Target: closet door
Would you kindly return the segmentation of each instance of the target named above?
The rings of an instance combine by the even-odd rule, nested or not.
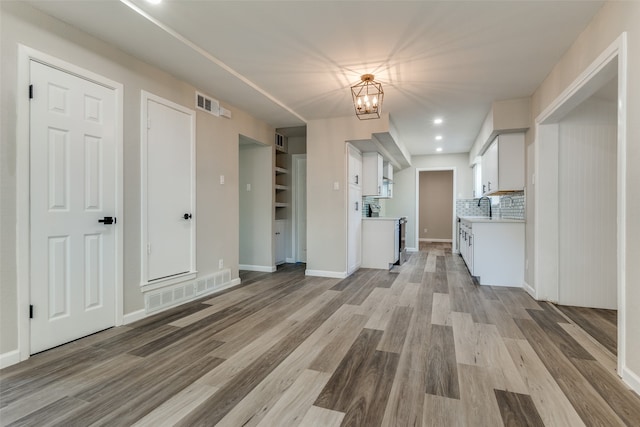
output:
[[[146,177],[143,177],[143,199],[147,198],[143,208],[143,229],[147,232],[143,239],[143,246],[146,260],[143,275],[143,286],[168,282],[175,283],[195,274],[195,168],[194,159],[195,139],[194,135],[195,112],[163,99],[143,93],[143,117],[146,122],[146,133],[143,143],[143,163],[146,163]]]

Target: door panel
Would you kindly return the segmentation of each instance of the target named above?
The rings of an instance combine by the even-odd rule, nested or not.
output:
[[[31,352],[35,353],[115,325],[116,248],[114,224],[107,225],[97,222],[101,217],[114,215],[116,206],[116,94],[110,89],[51,67],[32,61],[30,65],[31,82],[34,89],[34,96],[30,104],[30,176],[31,302],[34,307],[34,317],[31,322]]]
[[[147,106],[148,121],[147,144],[147,223],[149,251],[148,262],[148,280],[152,281],[192,271],[192,228],[193,224],[192,199],[192,115],[150,99]]]

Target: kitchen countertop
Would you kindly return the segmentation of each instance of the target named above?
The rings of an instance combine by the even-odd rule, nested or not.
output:
[[[474,223],[522,223],[526,222],[522,219],[502,218],[495,217],[491,218],[483,216],[458,216],[461,220]]]
[[[361,219],[366,220],[383,220],[396,221],[400,220],[400,217],[364,217]]]

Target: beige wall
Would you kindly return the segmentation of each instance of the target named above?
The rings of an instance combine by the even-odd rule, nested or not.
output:
[[[412,156],[412,166],[394,173],[394,197],[385,202],[385,216],[406,216],[408,221],[406,230],[407,248],[414,249],[418,248],[418,244],[416,232],[416,169],[455,169],[455,187],[454,192],[457,199],[472,199],[473,189],[472,170],[469,165],[467,153],[454,154]]]
[[[26,284],[17,282],[16,239],[16,172],[16,152],[18,145],[27,141],[17,141],[17,96],[25,96],[25,88],[17,88],[18,42],[22,44],[124,84],[124,219],[118,222],[124,229],[124,314],[131,313],[143,308],[143,297],[140,291],[140,143],[140,91],[144,90],[194,109],[194,88],[170,75],[136,59],[84,33],[45,15],[20,2],[0,2],[1,50],[1,87],[0,202],[0,355],[17,349],[17,288]],[[274,129],[241,111],[225,104],[232,111],[233,119],[218,118],[199,111],[196,118],[197,254],[196,266],[199,275],[207,275],[218,270],[218,259],[224,259],[225,266],[231,268],[233,278],[238,277],[238,205],[238,147],[239,133],[258,141],[272,145]],[[225,185],[219,184],[219,175],[225,175]]]
[[[419,173],[419,238],[423,239],[452,240],[453,188],[453,171],[448,171],[425,171]]]
[[[625,371],[621,373],[636,382],[636,388],[640,387],[640,311],[636,309],[640,303],[640,264],[634,261],[640,259],[640,194],[637,189],[640,182],[640,168],[636,167],[640,162],[640,116],[640,67],[640,2],[632,1],[611,1],[606,3],[588,26],[561,59],[532,96],[532,125],[526,136],[528,146],[527,151],[527,195],[533,194],[533,187],[531,178],[533,162],[530,157],[533,153],[531,146],[535,140],[534,120],[608,47],[624,32],[627,31],[627,68],[628,82],[626,90],[627,107],[626,112],[627,121],[626,134],[626,223],[626,268],[625,272],[626,294],[625,309],[626,317],[622,319],[626,332],[625,336],[626,348],[622,356],[626,363]],[[528,219],[527,224],[527,256],[529,263],[526,280],[530,284],[535,284],[534,269],[534,232],[536,224]],[[527,219],[532,217],[528,214],[534,211],[535,200],[527,196]]]
[[[353,116],[309,121],[307,125],[307,272],[316,275],[342,275],[346,274],[346,163],[346,141],[371,139],[373,133],[389,131],[389,118],[387,114],[379,120],[370,120],[362,121]]]

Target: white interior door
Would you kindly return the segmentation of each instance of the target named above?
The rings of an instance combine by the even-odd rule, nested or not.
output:
[[[194,271],[194,228],[194,156],[194,112],[159,98],[146,98],[147,121],[146,146],[146,194],[147,198],[146,211],[147,239],[147,281],[152,282],[177,276]]]
[[[30,276],[33,317],[31,321],[31,353],[35,353],[115,325],[116,253],[115,227],[119,226],[115,218],[116,200],[116,98],[113,90],[31,60],[30,73],[33,95],[30,104]]]

